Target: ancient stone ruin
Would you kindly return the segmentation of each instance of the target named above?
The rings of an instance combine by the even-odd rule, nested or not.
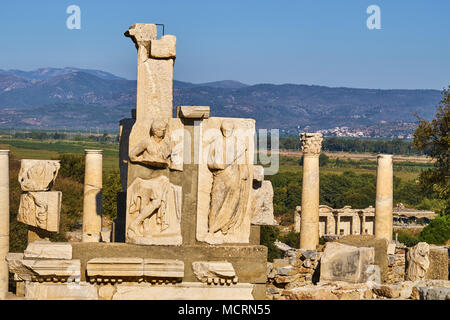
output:
[[[176,56],[176,37],[168,34],[158,38],[156,25],[137,23],[125,32],[137,48],[137,91],[136,108],[131,111],[131,117],[120,120],[119,163],[122,190],[117,196],[118,217],[114,222],[112,234],[102,230],[102,150],[85,150],[85,172],[81,242],[50,242],[49,234],[59,232],[61,192],[52,190],[60,165],[58,161],[22,159],[18,178],[23,192],[20,199],[18,220],[28,226],[28,246],[24,252],[9,253],[9,150],[0,150],[0,299],[8,298],[8,275],[12,274],[16,285],[15,298],[30,299],[148,300],[171,299],[228,299],[239,300],[262,299],[330,300],[389,299],[450,299],[448,263],[448,248],[420,243],[410,249],[392,239],[393,221],[393,160],[391,155],[378,155],[375,207],[360,210],[347,207],[336,209],[319,205],[319,158],[323,136],[319,133],[302,133],[303,168],[302,207],[297,208],[296,229],[300,234],[298,250],[276,240],[275,246],[284,253],[282,258],[267,263],[268,249],[260,244],[260,225],[276,225],[273,213],[273,189],[270,181],[264,180],[264,167],[253,164],[254,152],[255,119],[212,117],[209,106],[178,106],[173,118],[173,73]]]
[[[266,272],[267,248],[259,244],[260,225],[276,225],[273,215],[273,191],[271,183],[264,180],[264,168],[253,165],[255,123],[254,119],[225,118],[211,117],[209,106],[179,106],[173,118],[173,71],[176,54],[176,36],[167,35],[157,38],[157,25],[137,23],[124,32],[133,42],[137,50],[137,66],[138,72],[136,109],[132,111],[132,118],[120,120],[120,168],[123,192],[118,195],[118,218],[114,224],[112,239],[102,239],[102,150],[86,150],[83,213],[82,242],[53,243],[42,237],[31,239],[24,253],[8,253],[6,228],[2,235],[2,292],[9,272],[13,273],[17,286],[16,295],[31,299],[264,299],[266,294]],[[58,172],[59,164],[51,161],[23,160],[19,177],[24,191],[18,220],[37,228],[58,233],[61,192],[48,191]],[[1,161],[8,163],[7,152],[1,152]],[[2,187],[9,185],[1,175]],[[6,207],[2,207],[1,215],[10,210]]]

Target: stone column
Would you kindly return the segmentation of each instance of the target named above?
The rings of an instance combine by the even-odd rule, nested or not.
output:
[[[377,160],[377,173],[376,196],[375,219],[375,237],[380,238],[385,238],[392,242],[393,218],[393,162],[392,155],[386,155],[378,155]]]
[[[9,150],[0,150],[0,300],[5,299],[8,292],[8,276],[9,276],[7,263],[5,259],[9,251],[9,231],[10,223],[9,216],[10,212],[9,203]]]
[[[340,213],[337,213],[336,216],[336,235],[338,235],[339,237],[340,233]]]
[[[361,225],[361,230],[362,228],[361,232],[362,236],[364,234],[366,234],[366,216],[364,212],[363,211],[361,218],[362,219],[361,222],[362,220]]]
[[[102,210],[102,150],[85,150],[86,157],[85,160],[85,175],[84,190],[83,213],[83,227],[82,242],[100,242]]]
[[[319,243],[319,157],[321,149],[322,138],[322,134],[318,133],[301,133],[301,139],[303,155],[303,171],[302,194],[301,226],[300,233],[300,249],[316,250],[316,247]]]

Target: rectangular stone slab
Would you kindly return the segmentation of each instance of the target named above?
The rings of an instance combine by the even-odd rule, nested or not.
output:
[[[144,271],[144,276],[150,277],[173,278],[184,278],[184,265],[183,261],[178,260],[164,259],[154,259],[148,258],[144,260],[143,265]]]
[[[184,282],[173,285],[162,286],[146,284],[121,284],[117,286],[117,290],[112,299],[115,300],[254,300],[252,295],[254,284],[244,283],[229,286],[225,285],[209,285],[197,282]]]
[[[87,262],[87,273],[89,277],[102,276],[115,276],[138,277],[143,276],[144,271],[143,264],[143,258],[113,257],[103,258],[96,258],[92,259]]]
[[[91,284],[85,283],[74,284],[62,283],[48,283],[26,282],[25,287],[25,298],[29,300],[97,300],[98,298],[97,290],[96,286]]]
[[[70,277],[74,279],[80,279],[80,260],[75,259],[73,260],[59,260],[55,259],[53,260],[21,260],[22,265],[27,269],[28,269],[31,275],[37,277],[42,278],[65,277]]]
[[[85,273],[88,260],[96,258],[132,258],[171,259],[183,261],[186,267],[183,281],[194,282],[198,281],[191,267],[193,261],[226,261],[232,264],[241,283],[258,283],[265,284],[267,279],[266,273],[267,251],[267,247],[259,245],[220,245],[216,246],[202,245],[162,246],[145,246],[133,244],[119,243],[76,243],[72,243],[73,259],[80,259],[82,272],[82,281],[85,281]]]
[[[45,241],[36,241],[29,243],[24,253],[24,257],[28,259],[28,258],[51,259],[59,259],[72,260],[72,247],[70,243],[64,242],[59,243],[55,242]]]
[[[21,194],[20,201],[19,212],[17,216],[17,220],[25,224],[43,229],[52,232],[59,232],[61,203],[62,199],[62,192],[58,191],[49,191],[47,192],[26,192]]]

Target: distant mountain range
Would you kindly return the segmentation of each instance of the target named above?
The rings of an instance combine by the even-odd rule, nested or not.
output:
[[[247,85],[237,81],[229,80],[197,84],[174,80],[174,107],[178,105],[210,105],[212,116],[222,116],[252,118],[256,120],[257,128],[278,128],[287,130],[307,126],[312,129],[324,129],[340,126],[356,127],[373,125],[382,122],[415,121],[414,113],[428,119],[433,116],[441,96],[439,90],[391,90],[344,88],[334,88],[322,86],[287,84],[278,85],[270,84]],[[9,127],[62,128],[73,129],[95,127],[102,129],[118,129],[118,120],[130,116],[130,109],[135,108],[136,92],[136,81],[125,79],[104,71],[74,68],[43,68],[32,71],[10,70],[0,70],[0,127]]]

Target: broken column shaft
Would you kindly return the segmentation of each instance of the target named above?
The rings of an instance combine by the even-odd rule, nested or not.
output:
[[[83,203],[83,227],[82,242],[99,242],[100,238],[102,223],[102,156],[103,150],[85,150],[86,157],[85,164],[84,200]]]
[[[392,242],[393,222],[393,162],[392,155],[387,155],[383,154],[377,156],[377,172],[376,195],[375,220],[375,237],[380,238],[385,238]]]

